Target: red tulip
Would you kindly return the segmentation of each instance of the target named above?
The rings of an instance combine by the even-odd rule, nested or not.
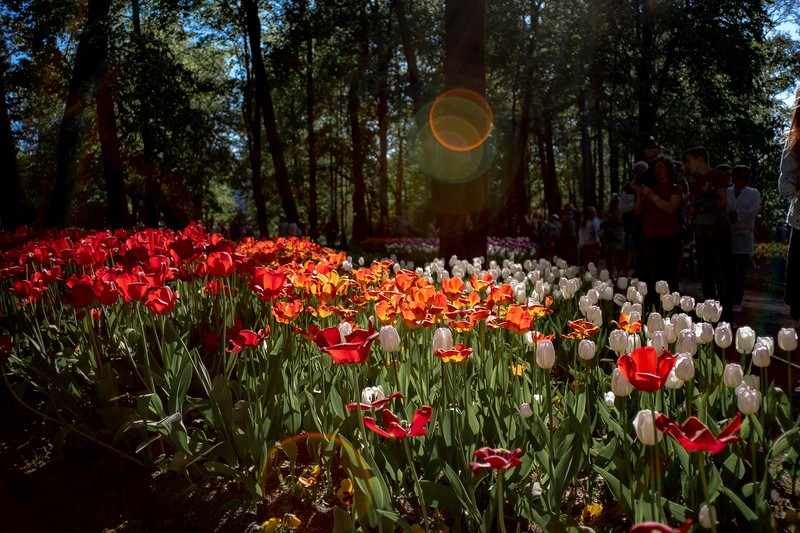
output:
[[[269,327],[265,330],[259,330],[257,333],[250,330],[246,330],[242,329],[242,323],[239,319],[234,319],[234,325],[227,330],[227,337],[232,347],[225,350],[230,353],[240,353],[245,347],[256,346],[268,336],[269,332]]]
[[[263,268],[257,268],[253,271],[253,275],[249,285],[263,301],[269,301],[277,297],[282,293],[286,277],[282,270],[274,270]]]
[[[64,297],[64,301],[68,304],[78,309],[90,306],[94,302],[95,296],[91,280],[85,275],[80,278],[73,277],[66,281],[66,284],[70,290]]]
[[[742,440],[733,434],[741,428],[741,413],[737,413],[736,417],[715,437],[707,426],[694,416],[689,418],[679,425],[662,414],[656,419],[656,427],[664,433],[670,436],[681,444],[687,452],[702,451],[707,451],[713,454],[720,452],[729,443]]]
[[[145,305],[149,310],[158,315],[161,315],[172,311],[178,298],[178,293],[172,291],[172,289],[167,286],[163,286],[150,292],[149,291],[146,298]]]
[[[377,410],[382,408],[389,403],[395,398],[405,398],[400,392],[396,392],[387,397],[382,398],[373,402],[368,404],[364,403],[352,403],[345,406],[348,410],[355,410],[358,406],[362,410],[366,410],[375,409]]]
[[[363,363],[369,358],[369,350],[373,341],[380,336],[374,328],[374,322],[371,318],[369,330],[358,329],[343,337],[338,327],[335,326],[321,330],[315,335],[313,342],[332,357],[337,364]]]
[[[146,293],[149,288],[148,284],[140,280],[140,278],[135,274],[124,272],[116,276],[113,280],[119,289],[123,296],[123,300],[126,302],[141,300],[144,298]]]
[[[234,271],[234,263],[231,254],[227,252],[215,252],[208,255],[206,263],[207,274],[213,276],[217,276],[221,277],[231,275]]]
[[[364,425],[380,435],[389,438],[398,438],[403,439],[409,436],[424,436],[427,432],[426,425],[430,420],[432,416],[432,407],[427,406],[423,406],[414,413],[413,419],[410,427],[406,424],[402,424],[394,413],[387,409],[382,411],[383,424],[386,429],[378,428],[373,417],[363,417]]]
[[[645,346],[635,350],[631,353],[621,355],[618,359],[618,365],[623,375],[636,389],[646,392],[655,392],[663,387],[678,357],[665,350],[659,354],[652,346]]]
[[[644,522],[633,525],[629,530],[629,533],[687,533],[693,524],[693,519],[688,519],[680,528],[675,529],[667,525],[656,522]]]
[[[474,456],[480,460],[476,462],[471,462],[469,466],[473,473],[489,468],[496,469],[508,469],[523,464],[519,458],[522,454],[522,450],[518,448],[512,452],[501,448],[495,449],[484,447],[474,451]]]

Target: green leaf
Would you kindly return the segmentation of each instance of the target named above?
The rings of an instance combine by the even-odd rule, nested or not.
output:
[[[758,523],[758,517],[754,511],[733,491],[725,486],[721,486],[720,489],[734,504],[742,514],[750,523]]]

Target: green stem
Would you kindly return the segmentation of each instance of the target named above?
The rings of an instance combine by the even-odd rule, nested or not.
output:
[[[403,441],[403,442],[408,462],[414,479],[415,489],[421,508],[423,519],[423,523],[426,533],[429,532],[429,526],[428,521],[427,508],[421,486],[419,477],[417,473],[412,454],[411,453],[407,437]]]
[[[710,500],[708,492],[708,484],[707,477],[705,469],[705,457],[704,452],[699,452],[698,457],[699,466],[701,482],[703,488],[705,505],[710,509]],[[716,523],[712,521],[711,528],[712,532],[716,533]]]
[[[497,514],[498,531],[502,533],[506,533],[504,521],[504,509],[503,484],[504,472],[502,469],[497,471],[497,483],[495,488],[496,492],[498,509]]]

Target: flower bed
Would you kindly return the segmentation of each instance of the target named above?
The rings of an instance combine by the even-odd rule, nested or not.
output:
[[[777,483],[796,478],[800,440],[789,397],[769,383],[767,370],[773,352],[796,348],[796,332],[784,329],[776,341],[720,322],[718,302],[697,303],[659,283],[660,309],[647,315],[642,308],[643,284],[550,261],[453,262],[449,271],[441,260],[409,271],[386,259],[361,267],[343,254],[297,238],[234,243],[194,225],[182,231],[18,233],[2,235],[1,351],[6,383],[19,401],[62,427],[63,437],[76,436],[117,451],[135,462],[206,478],[222,476],[239,481],[256,504],[279,482],[301,507],[325,502],[334,532],[354,529],[505,530],[535,524],[545,531],[562,531],[582,525],[619,529],[650,521],[688,528],[692,522],[727,530],[770,529],[774,519],[768,498]],[[298,527],[298,517],[270,508],[260,519],[266,531]],[[739,364],[725,364],[723,351],[733,344],[742,356]]]
[[[416,265],[422,266],[435,260],[439,253],[439,238],[415,238],[370,238],[360,243],[365,252],[376,254],[380,257],[394,256],[406,262]],[[504,260],[516,261],[520,262],[536,257],[536,249],[528,237],[488,237],[487,248],[489,259],[500,263]]]

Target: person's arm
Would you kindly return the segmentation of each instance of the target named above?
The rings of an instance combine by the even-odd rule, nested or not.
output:
[[[788,151],[785,147],[780,166],[779,189],[782,196],[787,200],[791,201],[800,197],[800,189],[798,189],[798,179],[800,176],[800,159],[797,154],[797,150]]]
[[[679,194],[670,194],[670,200],[668,201],[660,197],[651,189],[643,185],[641,188],[645,197],[657,208],[672,214],[676,213],[679,210],[683,200],[683,196]]]
[[[757,189],[752,189],[752,193],[748,194],[745,202],[740,201],[737,205],[736,216],[738,222],[749,225],[756,217],[760,208],[761,194]]]

